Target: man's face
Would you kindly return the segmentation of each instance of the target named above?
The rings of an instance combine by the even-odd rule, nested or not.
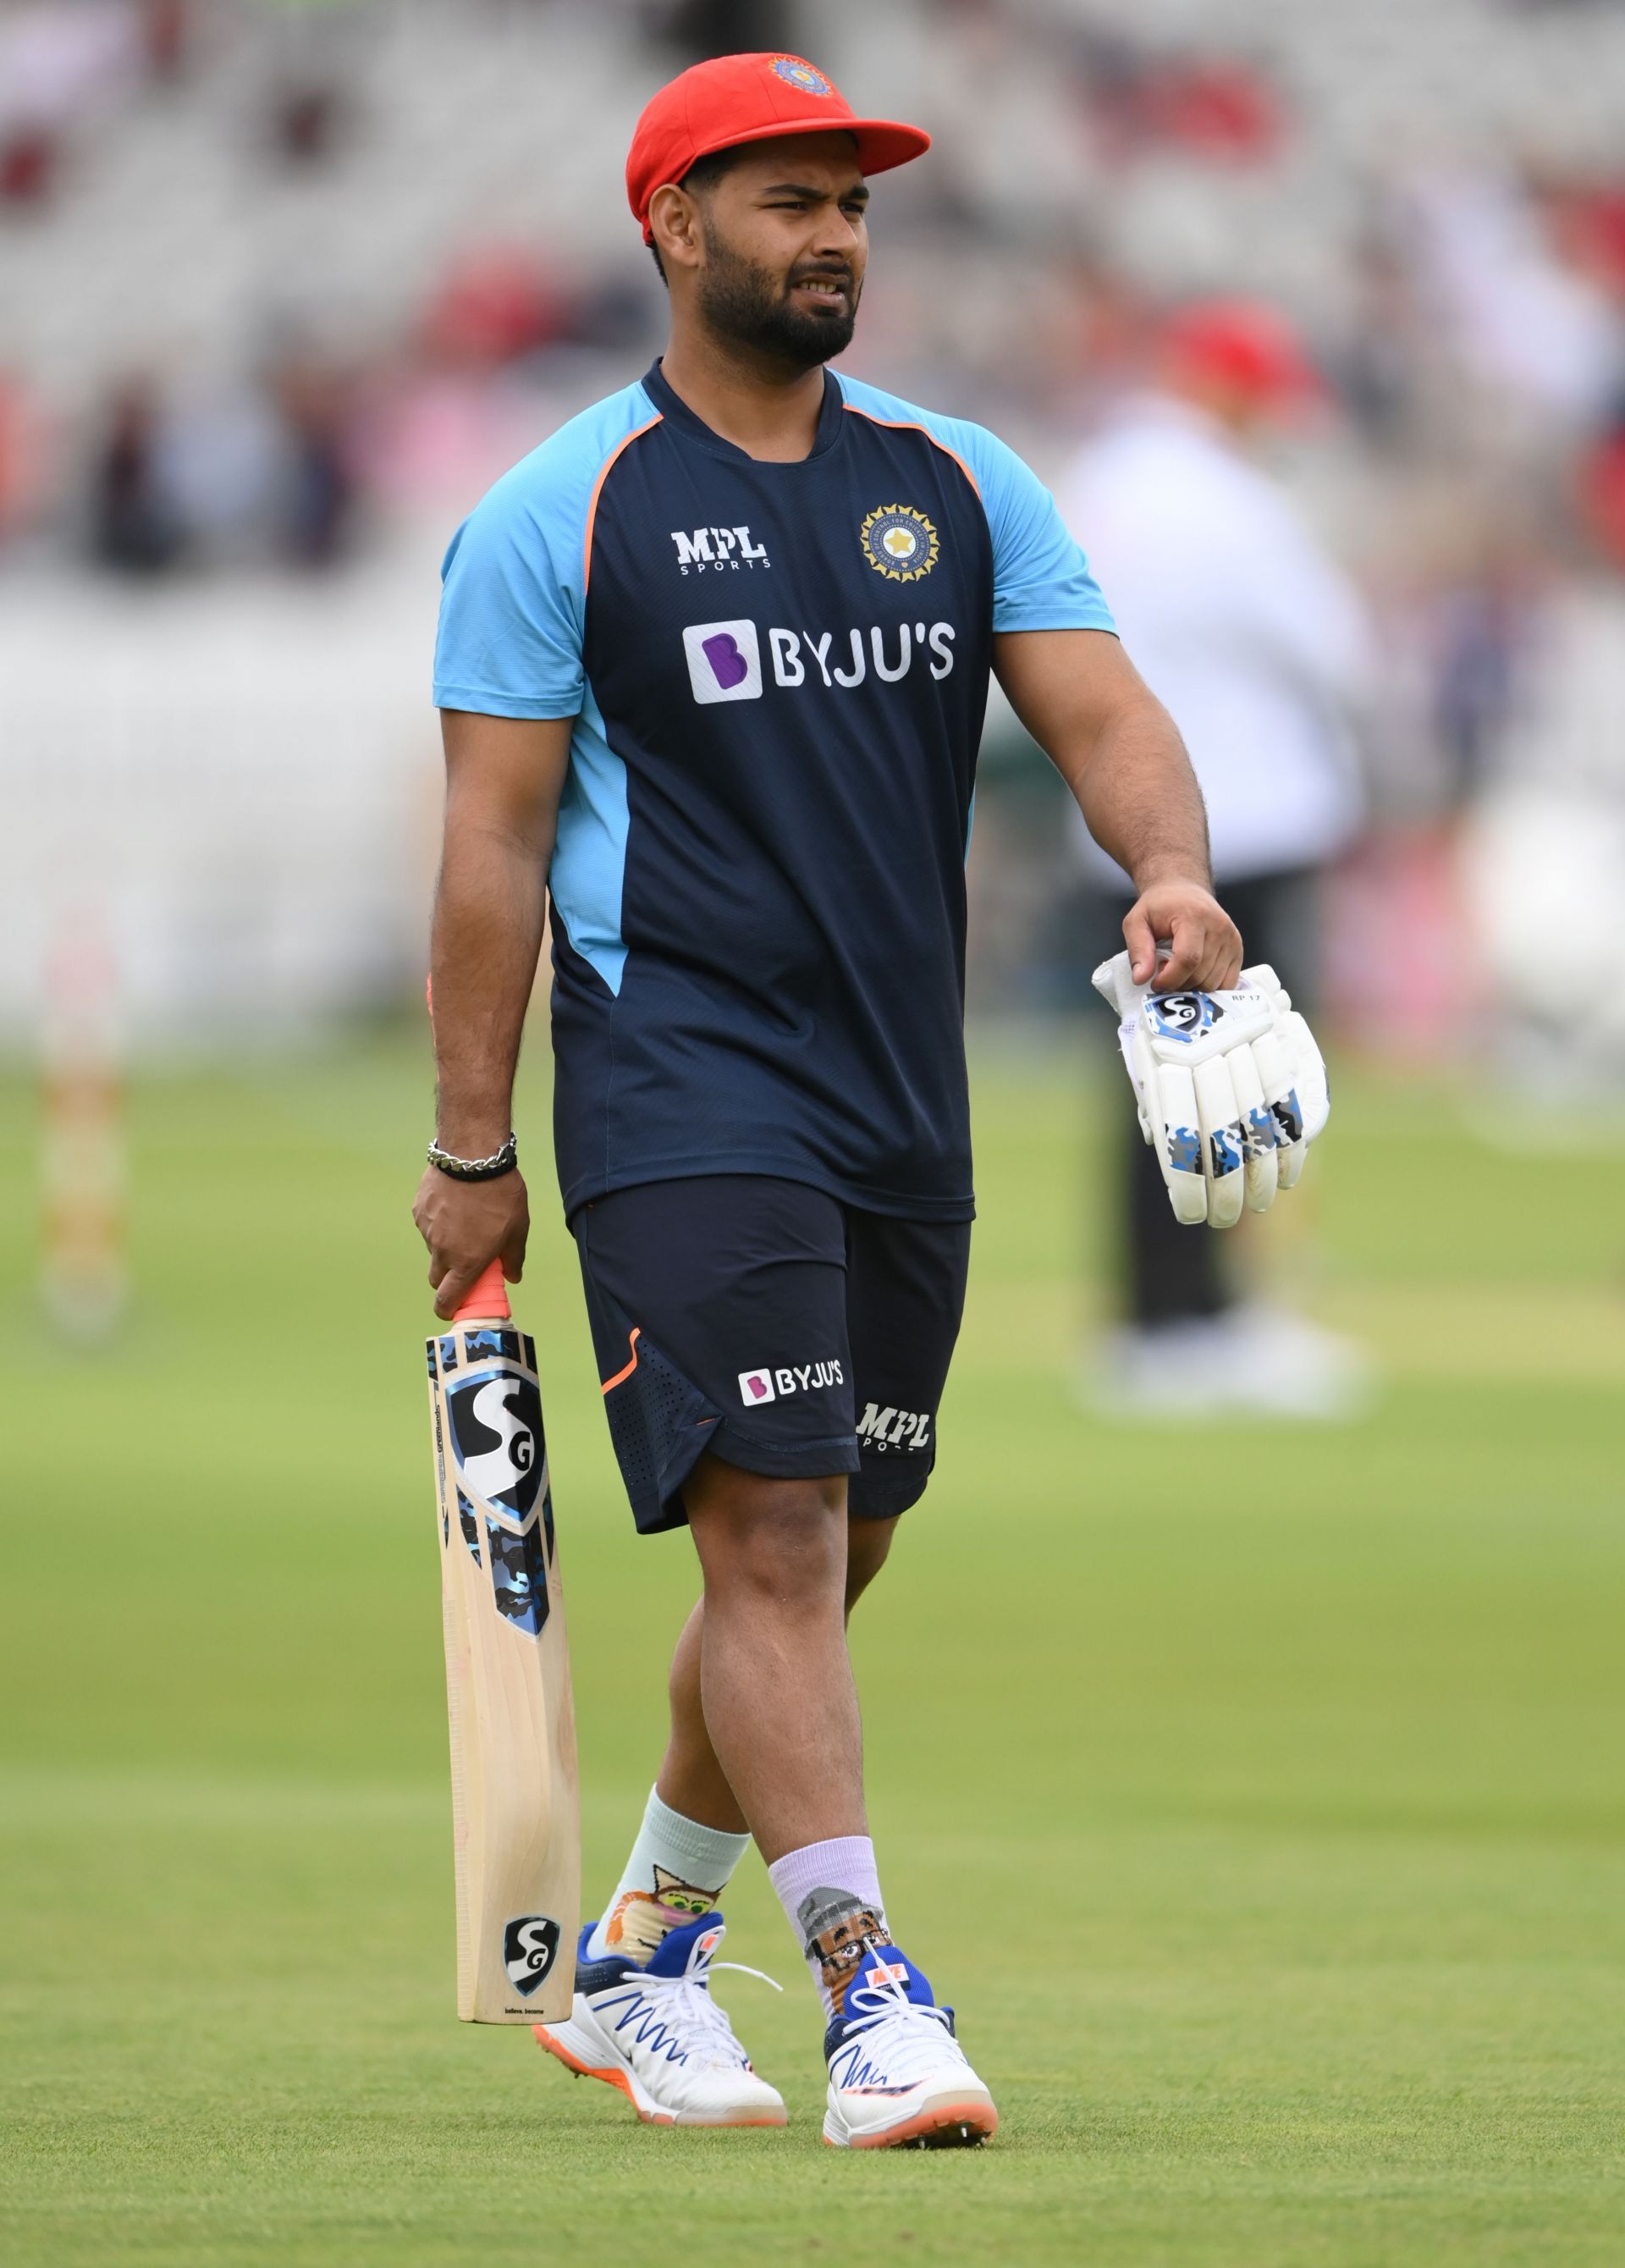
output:
[[[866,191],[849,135],[791,136],[748,148],[702,200],[700,218],[703,260],[695,275],[696,307],[710,328],[723,336],[804,369],[815,366],[842,352],[851,341],[867,261]]]

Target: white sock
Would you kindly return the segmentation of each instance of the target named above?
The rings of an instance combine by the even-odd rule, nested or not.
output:
[[[749,1844],[750,1837],[712,1829],[673,1810],[651,1789],[640,1830],[618,1884],[588,1940],[586,1957],[593,1961],[616,1955],[643,1965],[655,1954],[669,1932],[710,1911]]]
[[[828,2017],[842,2014],[848,1982],[868,1946],[890,1943],[871,1837],[848,1837],[821,1841],[787,1853],[769,1867],[770,1878],[809,1966]]]

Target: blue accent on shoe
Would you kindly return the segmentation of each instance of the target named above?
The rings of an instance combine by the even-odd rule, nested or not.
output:
[[[718,1911],[713,1911],[672,1930],[643,1968],[647,1974],[658,1977],[675,1977],[683,1975],[696,1940],[720,1926],[723,1918]]]
[[[588,1945],[597,1925],[596,1918],[583,1925],[578,1941],[574,1990],[589,1996],[619,1984],[629,1970],[660,1977],[675,1977],[683,1974],[696,1936],[720,1925],[723,1916],[716,1910],[672,1931],[647,1962],[639,1962],[624,1955],[612,1954],[593,1960],[588,1957]]]
[[[929,2008],[938,2007],[929,1978],[893,1944],[872,1948],[848,1984],[845,1998],[848,2007],[878,1968],[903,1965],[908,1972],[902,1982],[908,2001]],[[827,2063],[854,2029],[871,2019],[872,2012],[858,2008],[850,2014],[835,2016],[827,2028],[823,2045]],[[954,2034],[953,2010],[943,2009],[950,2036]]]

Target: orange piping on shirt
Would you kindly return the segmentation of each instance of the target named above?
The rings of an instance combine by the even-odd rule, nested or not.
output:
[[[918,421],[884,419],[844,400],[842,407],[849,412],[864,416],[881,426],[895,430],[914,430],[922,431],[932,445],[949,456],[960,468],[980,499],[981,494],[979,483],[966,460]]]
[[[585,519],[583,561],[584,571],[583,583],[584,597],[590,580],[592,544],[597,509],[606,478],[620,456],[631,442],[661,422],[661,412],[656,415],[623,438],[612,451],[600,468],[592,490]]]
[[[606,1395],[624,1381],[637,1367],[636,1343],[641,1335],[641,1327],[632,1329],[629,1336],[630,1359],[623,1367],[613,1376],[602,1383],[601,1393]]]

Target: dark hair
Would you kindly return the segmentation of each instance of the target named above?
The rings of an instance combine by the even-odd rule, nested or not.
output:
[[[743,145],[709,153],[699,158],[676,185],[691,194],[704,194],[713,189],[744,153]],[[667,280],[658,247],[651,243],[650,249],[663,282]]]

